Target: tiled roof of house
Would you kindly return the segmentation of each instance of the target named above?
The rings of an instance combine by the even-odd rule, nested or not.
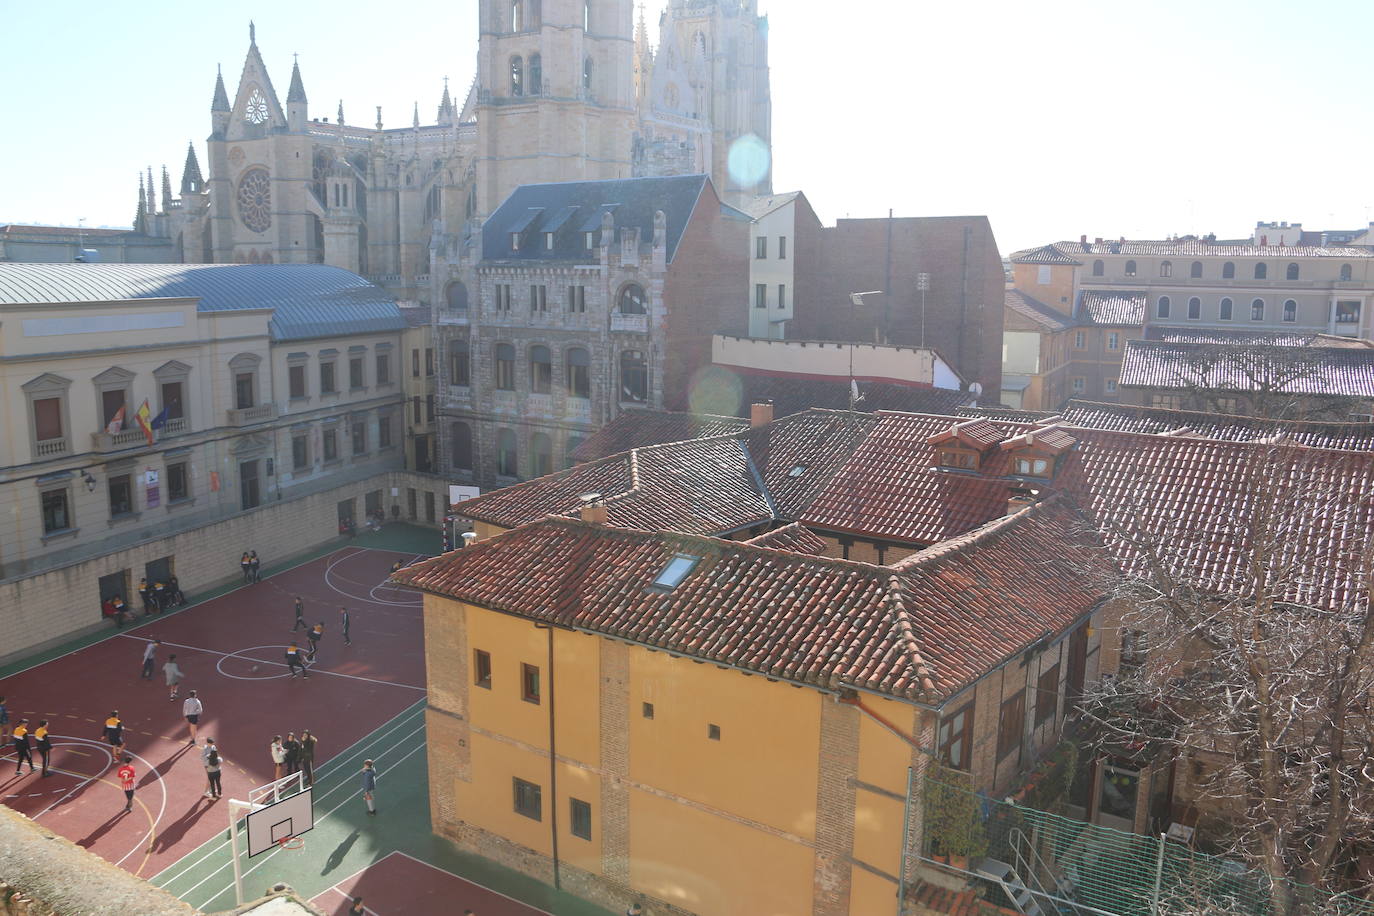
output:
[[[765,485],[768,497],[779,519],[796,520],[827,485],[875,424],[875,418],[868,414],[820,410],[808,410],[747,431],[743,436],[754,466]]]
[[[634,641],[693,658],[724,663],[771,677],[827,689],[858,688],[937,704],[1047,634],[1060,632],[1091,610],[1099,596],[1081,564],[1097,563],[1071,510],[1050,503],[1023,512],[943,550],[905,563],[898,569],[818,557],[732,541],[662,532],[629,531],[557,518],[528,525],[394,573],[392,581],[457,600],[537,620]],[[670,559],[679,554],[700,559],[675,588],[656,587],[653,583]]]
[[[825,379],[796,378],[792,376],[740,373],[736,375],[741,384],[741,394],[738,402],[741,413],[747,413],[750,404],[768,401],[774,403],[775,416],[783,416],[813,408],[848,410],[851,384],[847,378]],[[861,397],[855,408],[867,412],[882,410],[946,413],[976,401],[976,396],[964,391],[909,386],[892,383],[860,380],[858,384]]]
[[[1141,340],[1132,340],[1125,343],[1120,380],[1122,386],[1175,389],[1322,395],[1326,396],[1374,398],[1374,350],[1318,347],[1284,347]]]
[[[1058,415],[1055,411],[1043,410],[1027,410],[999,407],[961,407],[954,412],[954,416],[975,418],[979,417],[987,419],[1029,423],[1035,423]]]
[[[1068,255],[1054,244],[1031,249],[1026,249],[1013,253],[1010,257],[1012,263],[1049,264],[1066,265],[1080,265],[1080,261]]]
[[[1236,330],[1178,327],[1151,325],[1145,331],[1145,339],[1173,342],[1216,344],[1236,344],[1296,347],[1318,347],[1361,350],[1374,349],[1374,342],[1359,338],[1319,333],[1282,333]]]
[[[796,199],[802,193],[798,191],[767,195],[757,196],[745,201],[742,210],[752,219],[758,219]]]
[[[1256,245],[1206,241],[1195,238],[1181,238],[1176,240],[1106,240],[1099,242],[1059,241],[1035,250],[1031,249],[1011,255],[1014,262],[1022,254],[1049,250],[1070,259],[1096,255],[1115,255],[1149,257],[1182,257],[1271,258],[1275,259],[1312,257],[1325,258],[1374,258],[1374,253],[1361,248],[1343,247]]]
[[[1080,323],[1094,325],[1117,326],[1141,326],[1144,321],[1147,297],[1144,291],[1082,290],[1079,294],[1075,314]]]
[[[828,545],[824,539],[798,523],[794,522],[749,539],[743,542],[751,545],[786,550],[798,553],[817,555],[823,554]]]
[[[1316,448],[1364,451],[1374,451],[1374,423],[1344,423],[1277,420],[1170,409],[1072,400],[1063,412],[1063,418],[1071,426],[1107,430],[1155,434],[1186,435],[1229,441],[1254,441],[1282,436],[1298,444]]]
[[[740,431],[749,427],[748,421],[734,417],[655,410],[644,408],[631,408],[623,412],[580,444],[573,453],[573,459],[580,462],[595,460],[633,448],[689,439],[709,437]]]
[[[1037,300],[1018,289],[1008,288],[1005,295],[1005,307],[1048,330],[1063,330],[1073,327],[1075,323],[1070,316],[1064,314]]]

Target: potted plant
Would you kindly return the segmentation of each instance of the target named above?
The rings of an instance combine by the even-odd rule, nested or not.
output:
[[[988,839],[983,818],[983,805],[973,789],[970,773],[933,765],[926,775],[924,802],[924,823],[931,856],[956,868],[967,870],[970,860],[984,857],[988,848]]]

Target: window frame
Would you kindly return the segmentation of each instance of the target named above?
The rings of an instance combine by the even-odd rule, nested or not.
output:
[[[768,241],[767,236],[761,235],[755,237],[755,259],[760,260],[767,259]]]
[[[1236,266],[1234,262],[1228,261],[1223,264],[1222,275],[1222,279],[1234,279],[1236,272]]]
[[[494,384],[497,391],[516,391],[515,362],[515,348],[513,344],[505,342],[496,342],[494,346]]]
[[[109,511],[109,517],[112,522],[138,517],[137,507],[134,494],[133,477],[132,472],[126,472],[107,475],[106,480],[107,507]],[[117,512],[116,499],[116,486],[123,488],[124,508]]]
[[[787,259],[787,236],[778,236],[779,244],[778,260],[783,260]]]
[[[1251,302],[1250,313],[1250,321],[1265,321],[1265,313],[1267,309],[1267,304],[1263,298],[1257,297]]]
[[[30,455],[35,460],[69,454],[72,450],[72,431],[69,413],[71,380],[49,372],[41,375],[20,386],[25,395],[30,438]],[[37,403],[54,399],[57,403],[54,411],[59,430],[59,436],[39,440],[39,417],[37,411]],[[45,444],[47,448],[39,448]]]
[[[542,823],[542,787],[537,784],[523,780],[518,777],[513,777],[513,812]]]
[[[474,648],[473,653],[473,679],[474,686],[488,690],[492,690],[492,665],[491,654],[484,650]]]
[[[532,344],[528,352],[530,387],[531,394],[548,395],[552,393],[552,382],[553,368],[552,351],[549,346],[542,344]],[[541,360],[537,358],[541,353],[544,358]]]
[[[947,716],[942,716],[937,731],[937,758],[946,766],[954,770],[967,771],[971,768],[972,732],[975,709],[975,701],[970,701],[961,708]],[[956,746],[962,759],[954,762],[951,751]],[[962,715],[963,719],[958,731],[954,731],[955,723]]]
[[[1165,294],[1157,298],[1156,315],[1156,319],[1169,319],[1171,312],[1171,298]]]
[[[191,500],[193,496],[189,460],[182,460],[166,463],[164,471],[164,475],[167,481],[167,499],[169,506],[183,503]],[[179,476],[181,482],[180,495],[173,484]]]
[[[520,683],[521,699],[525,702],[541,706],[542,700],[540,677],[540,667],[522,662],[520,673]]]
[[[380,352],[380,345],[375,355],[375,362],[374,362],[376,385],[379,388],[391,385],[392,381],[390,370],[389,352]]]
[[[518,442],[515,432],[507,427],[502,427],[497,430],[496,442],[497,446],[496,451],[497,462],[496,473],[499,477],[518,478]]]
[[[592,808],[589,802],[570,796],[569,820],[569,832],[574,836],[588,841],[592,841]]]
[[[1105,262],[1101,259],[1095,259],[1092,265],[1091,276],[1096,277],[1102,277],[1105,273]]]
[[[1227,321],[1233,320],[1234,308],[1234,300],[1230,297],[1222,297],[1219,303],[1218,316],[1218,320]]]
[[[319,363],[319,370],[318,374],[320,393],[321,397],[338,394],[337,381],[337,366],[335,358],[322,358]]]
[[[1199,297],[1194,296],[1189,298],[1187,305],[1187,320],[1200,320],[1201,308],[1201,301]]]
[[[754,309],[766,309],[767,303],[767,283],[755,283],[755,296]]]
[[[1285,300],[1282,309],[1281,321],[1287,323],[1295,323],[1297,319],[1297,301],[1292,298]]]
[[[72,488],[69,480],[64,480],[57,484],[42,487],[39,492],[40,511],[39,515],[43,530],[42,535],[44,539],[75,533],[77,529],[74,514],[74,505],[71,493]],[[60,496],[62,501],[61,510],[66,525],[53,527],[49,527],[49,509],[47,502],[52,496]]]
[[[586,347],[574,346],[567,348],[564,352],[565,366],[565,381],[566,395],[569,397],[589,400],[591,396],[590,373],[590,352]],[[580,357],[573,355],[577,353],[582,353]]]
[[[297,472],[309,469],[311,465],[310,456],[310,435],[308,431],[299,431],[292,436],[292,472]]]
[[[996,749],[996,756],[999,761],[1011,754],[1013,750],[1019,753],[1024,746],[1025,718],[1025,689],[1021,688],[1000,703],[999,710],[998,735]]]
[[[1038,728],[1046,722],[1057,718],[1059,703],[1060,662],[1056,661],[1051,667],[1044,669],[1037,678],[1034,719],[1034,725]]]

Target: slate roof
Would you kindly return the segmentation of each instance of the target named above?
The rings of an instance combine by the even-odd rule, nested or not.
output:
[[[735,417],[663,411],[644,408],[631,408],[624,411],[581,443],[573,452],[573,459],[579,462],[595,460],[633,448],[689,439],[702,438],[742,431],[749,427],[748,421]]]
[[[1065,422],[1076,427],[1160,435],[1187,436],[1233,441],[1271,440],[1282,437],[1297,444],[1318,448],[1374,452],[1374,422],[1318,422],[1221,415],[1215,413],[1071,400],[1063,412]]]
[[[1082,263],[1074,259],[1096,255],[1115,255],[1149,257],[1208,257],[1281,259],[1287,257],[1308,257],[1358,259],[1374,258],[1374,252],[1362,248],[1342,247],[1258,245],[1216,242],[1212,243],[1196,238],[1182,238],[1175,240],[1106,240],[1099,242],[1060,241],[1035,249],[1028,249],[1011,255],[1014,262],[1020,260],[1023,255],[1046,251],[1068,259],[1072,263]]]
[[[89,228],[40,225],[6,224],[0,226],[0,233],[9,236],[74,236],[81,235],[93,237],[107,237],[129,235],[134,234],[132,229]]]
[[[1318,347],[1284,347],[1144,340],[1126,341],[1120,378],[1121,386],[1175,389],[1199,389],[1243,392],[1266,391],[1273,393],[1365,398],[1374,397],[1374,350]]]
[[[1079,292],[1075,315],[1080,323],[1092,325],[1117,326],[1141,326],[1144,322],[1147,297],[1144,291],[1083,290]]]
[[[1071,317],[1060,312],[1015,288],[1008,288],[1005,295],[1005,307],[1048,330],[1054,331],[1067,329],[1076,325]]]
[[[672,262],[680,238],[709,179],[705,174],[673,177],[534,184],[518,186],[483,224],[483,258],[489,260],[535,260],[588,262],[596,257],[586,249],[582,232],[600,230],[602,211],[611,211],[616,228],[638,227],[642,241],[653,238],[655,212],[661,210],[666,215],[666,261]],[[556,224],[554,247],[548,250],[541,237],[547,223]],[[514,230],[525,234],[519,250],[512,249],[511,234]],[[572,215],[564,212],[571,207],[577,208]]]
[[[742,542],[750,545],[787,550],[797,553],[817,555],[823,554],[827,547],[827,543],[822,537],[794,522]]]
[[[275,309],[269,326],[273,340],[288,340],[401,330],[406,323],[397,304],[387,293],[361,277],[343,269],[321,265],[211,265],[0,263],[0,305],[74,303],[169,298],[195,298],[200,312],[269,308]]]
[[[859,688],[911,700],[939,703],[1046,634],[1062,631],[1091,610],[1098,595],[1078,572],[1097,555],[1083,540],[1072,512],[1052,503],[1024,511],[941,551],[910,560],[899,569],[805,555],[745,543],[662,532],[630,531],[557,518],[526,526],[400,570],[391,580],[428,592],[536,620],[627,639],[697,659],[724,663],[779,679],[826,689]],[[678,586],[670,590],[652,587],[654,578],[677,553],[701,558]]]

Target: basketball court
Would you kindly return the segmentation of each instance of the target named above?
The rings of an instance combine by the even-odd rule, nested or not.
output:
[[[454,916],[469,908],[482,916],[553,916],[548,911],[527,905],[400,851],[391,853],[365,869],[346,878],[313,898],[311,902],[332,916],[346,916],[354,898],[362,896],[366,913],[372,916]]]

